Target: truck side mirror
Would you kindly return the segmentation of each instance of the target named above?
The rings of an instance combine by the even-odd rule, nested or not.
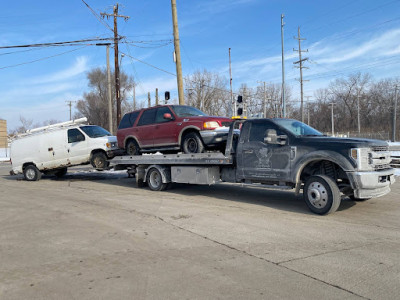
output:
[[[264,143],[271,144],[285,145],[287,140],[287,136],[285,135],[279,135],[278,137],[276,130],[274,129],[268,129],[266,132],[266,137],[264,137]]]

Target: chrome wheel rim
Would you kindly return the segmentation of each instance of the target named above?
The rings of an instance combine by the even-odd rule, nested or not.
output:
[[[36,172],[32,169],[28,169],[26,172],[26,176],[29,180],[33,180],[35,178],[36,174]]]
[[[319,182],[312,182],[309,186],[307,191],[307,195],[310,203],[316,208],[321,209],[325,207],[327,205],[328,201],[328,194],[326,189],[324,185]]]
[[[150,175],[150,183],[152,187],[157,188],[161,185],[162,181],[161,175],[156,171],[152,171]]]

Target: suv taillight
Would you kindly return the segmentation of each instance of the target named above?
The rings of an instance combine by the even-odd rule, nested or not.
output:
[[[205,130],[212,130],[217,128],[220,127],[219,123],[215,121],[210,121],[208,122],[204,122],[203,126]]]

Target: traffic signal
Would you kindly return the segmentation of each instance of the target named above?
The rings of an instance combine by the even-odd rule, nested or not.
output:
[[[237,99],[237,103],[242,103],[243,101],[242,96],[240,95],[238,95]]]
[[[237,99],[238,106],[237,111],[237,115],[240,116],[243,114],[243,106],[242,101],[243,103],[243,98],[240,94],[239,96],[238,94]]]
[[[243,114],[243,108],[241,107],[240,106],[237,110],[237,115],[240,116]]]
[[[171,92],[167,91],[165,93],[165,101],[168,101],[170,98],[170,93]]]

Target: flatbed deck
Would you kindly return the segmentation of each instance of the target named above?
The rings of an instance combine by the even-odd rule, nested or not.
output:
[[[214,152],[212,153],[181,154],[149,154],[129,156],[128,155],[122,156],[117,156],[110,160],[110,164],[111,166],[148,165],[206,165],[229,165],[233,164],[233,155],[226,156],[222,153],[218,152]]]

